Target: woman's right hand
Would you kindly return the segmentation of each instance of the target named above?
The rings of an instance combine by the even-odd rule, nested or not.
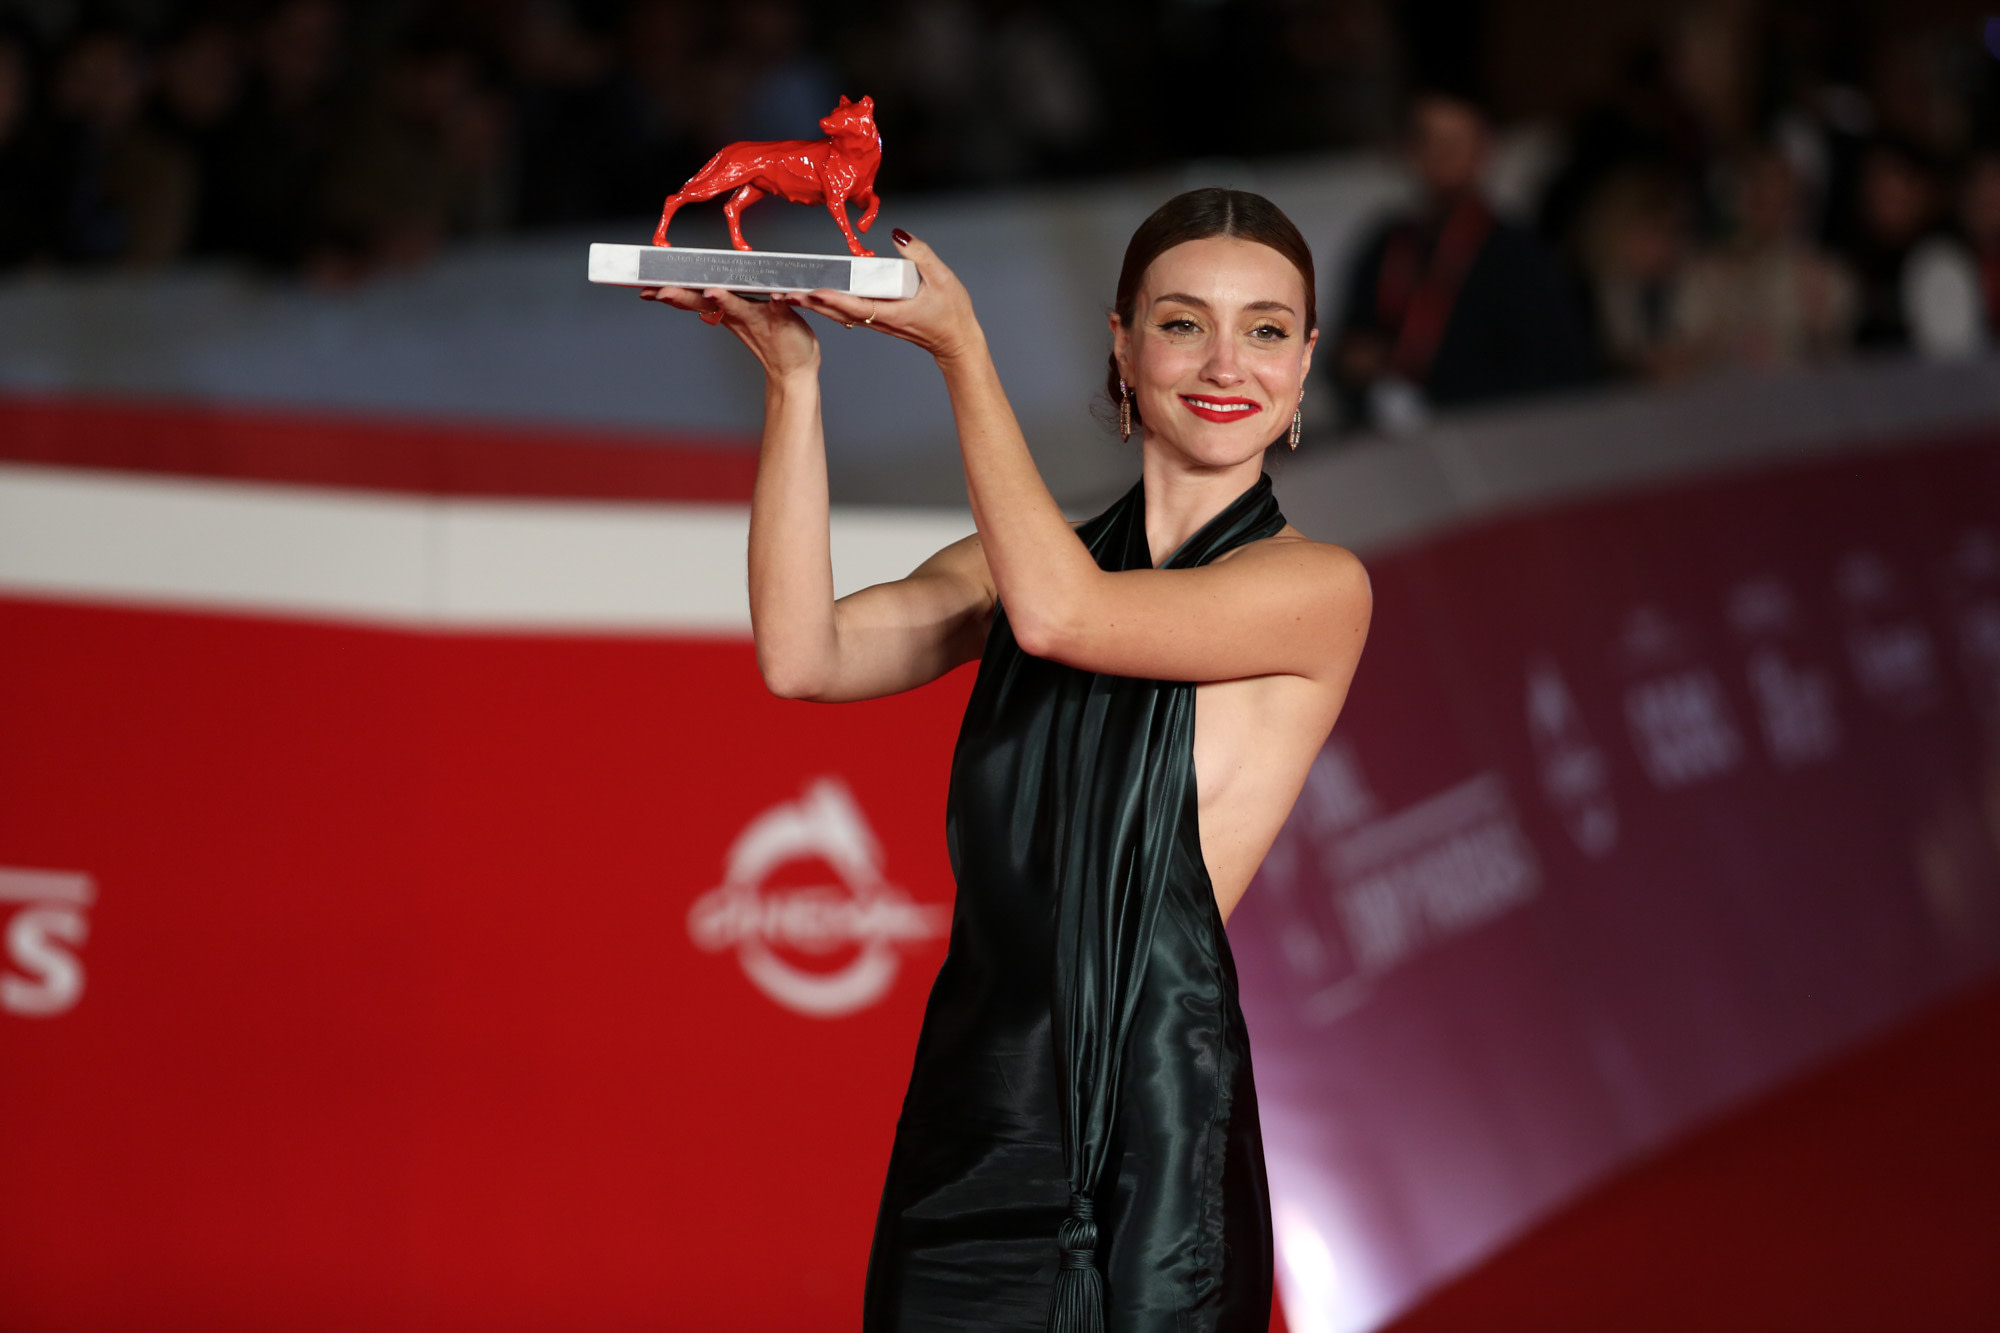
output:
[[[718,288],[699,290],[664,286],[641,288],[641,297],[697,313],[707,324],[721,324],[742,341],[763,366],[768,377],[774,380],[817,371],[820,359],[819,341],[799,312],[788,300],[750,301],[733,292]]]
[[[767,373],[764,431],[751,507],[747,568],[752,626],[760,669],[769,687],[782,697],[834,701],[873,698],[915,688],[980,655],[993,604],[991,583],[976,537],[954,543],[904,579],[869,587],[835,602],[829,535],[830,502],[816,379],[821,347],[789,293],[761,303],[721,289],[642,288],[645,298],[700,314],[705,322],[724,325],[755,354]]]

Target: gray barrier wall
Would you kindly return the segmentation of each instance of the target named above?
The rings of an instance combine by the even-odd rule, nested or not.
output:
[[[230,269],[50,277],[0,285],[0,392],[121,395],[389,414],[756,434],[762,389],[754,364],[725,334],[641,302],[632,290],[589,286],[584,277],[588,242],[645,240],[650,226],[637,218],[630,225],[459,248],[425,270],[338,293],[252,280]],[[1086,508],[1122,488],[1131,457],[1094,413],[1109,342],[1104,323],[1126,238],[1148,212],[1179,189],[1217,182],[1261,190],[1285,207],[1313,242],[1325,292],[1357,229],[1403,194],[1402,177],[1387,160],[1342,157],[1262,169],[1211,163],[1184,173],[1030,192],[887,202],[872,238],[881,247],[897,225],[930,241],[972,290],[1013,400],[1050,481],[1063,501]],[[913,347],[824,323],[826,414],[837,500],[854,503],[963,504],[948,406],[935,372]],[[767,202],[745,222],[753,243],[772,250],[829,251],[841,243],[821,211]],[[688,209],[676,223],[677,244],[727,244],[715,209]]]

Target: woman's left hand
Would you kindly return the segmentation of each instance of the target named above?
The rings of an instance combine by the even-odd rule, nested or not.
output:
[[[922,283],[916,296],[905,299],[881,300],[823,289],[782,299],[848,326],[865,326],[900,337],[944,361],[977,346],[983,338],[967,290],[925,243],[899,230],[894,234],[900,255],[916,263]]]

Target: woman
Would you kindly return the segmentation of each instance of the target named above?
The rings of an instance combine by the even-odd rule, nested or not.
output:
[[[1111,386],[1126,427],[1143,427],[1143,480],[1107,512],[1073,530],[1042,483],[1005,396],[965,290],[926,245],[897,230],[894,241],[923,277],[916,298],[884,303],[824,291],[757,304],[726,292],[653,289],[646,294],[729,327],[767,370],[766,425],[751,518],[750,591],[759,667],[776,694],[828,701],[866,699],[919,686],[976,657],[982,661],[953,761],[946,830],[958,888],[950,948],[929,1002],[878,1219],[863,1319],[869,1329],[1265,1329],[1272,1297],[1270,1223],[1248,1050],[1223,923],[1273,840],[1340,709],[1365,636],[1371,603],[1365,573],[1348,551],[1307,540],[1283,521],[1260,469],[1264,450],[1293,426],[1316,335],[1311,256],[1295,227],[1261,197],[1211,188],[1176,197],[1143,223],[1128,248],[1112,317]],[[977,533],[937,553],[906,579],[833,599],[815,341],[799,310],[902,337],[934,355],[952,399]]]

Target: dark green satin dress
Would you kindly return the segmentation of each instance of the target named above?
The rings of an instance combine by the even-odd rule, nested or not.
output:
[[[1258,1330],[1268,1327],[1273,1279],[1270,1217],[1249,1050],[1230,950],[1201,853],[1193,758],[1194,685],[1093,674],[1027,655],[1018,645],[997,609],[954,755],[947,812],[948,849],[958,888],[949,948],[929,1001],[877,1219],[863,1321],[868,1330]],[[1285,525],[1265,476],[1171,555],[1162,567],[1192,568]],[[1102,569],[1150,567],[1142,486],[1078,530]]]

